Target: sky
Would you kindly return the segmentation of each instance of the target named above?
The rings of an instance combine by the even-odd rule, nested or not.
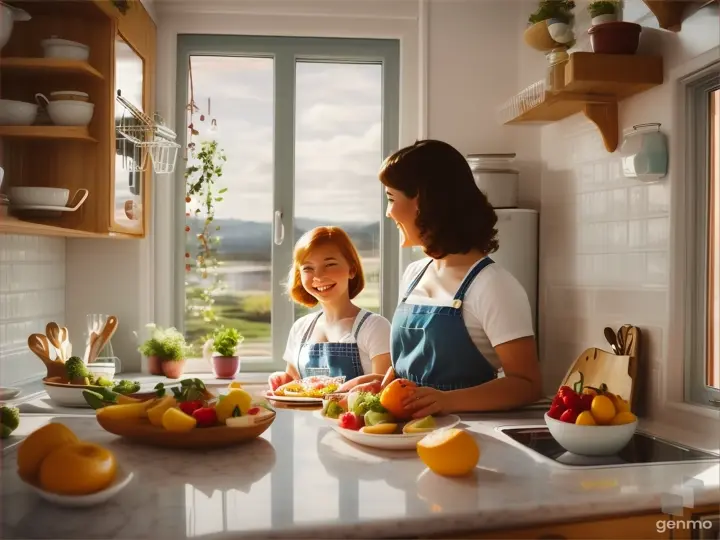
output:
[[[381,65],[297,62],[296,67],[295,149],[295,218],[310,218],[330,223],[377,222],[384,211],[381,204],[382,186],[376,176],[382,160],[381,143]],[[196,113],[195,125],[201,134],[196,143],[213,136],[207,132],[212,118],[218,121],[217,139],[227,157],[222,180],[217,185],[230,188],[216,208],[216,217],[268,222],[272,221],[274,84],[273,59],[267,58],[193,56],[191,60],[195,103],[206,116],[202,123]]]

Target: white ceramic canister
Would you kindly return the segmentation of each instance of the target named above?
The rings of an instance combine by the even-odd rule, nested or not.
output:
[[[510,168],[509,164],[514,160],[516,154],[470,154],[466,158],[471,168],[476,185],[487,196],[490,203],[494,208],[517,208],[518,202],[518,190],[519,174],[517,170]]]

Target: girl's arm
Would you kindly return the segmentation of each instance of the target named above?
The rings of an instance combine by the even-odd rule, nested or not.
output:
[[[391,366],[391,362],[390,353],[385,353],[383,354],[377,355],[371,359],[372,369],[372,373],[362,375],[345,382],[345,383],[338,388],[337,392],[340,393],[348,392],[357,386],[363,384],[374,383],[382,381]]]
[[[501,362],[505,376],[474,387],[446,392],[446,412],[507,410],[523,406],[539,400],[542,396],[542,388],[540,368],[537,355],[536,344],[534,337],[525,337],[498,345],[495,349]]]
[[[272,391],[285,384],[294,380],[298,380],[301,378],[297,370],[294,365],[288,362],[287,364],[286,371],[279,371],[271,374],[268,379],[268,384]]]

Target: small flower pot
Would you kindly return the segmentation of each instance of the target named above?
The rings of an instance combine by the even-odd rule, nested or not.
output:
[[[162,363],[160,358],[156,356],[147,357],[149,373],[152,375],[163,375]]]
[[[163,374],[168,378],[173,379],[177,379],[183,376],[186,359],[179,359],[177,360],[162,360],[161,365]]]
[[[618,20],[617,14],[604,14],[593,17],[592,16],[591,23],[593,26],[601,24],[610,22],[614,22]]]
[[[624,54],[628,55],[635,54],[639,45],[639,39],[642,28],[639,24],[621,21],[608,22],[591,27],[588,31],[590,38],[592,48],[594,53],[603,54]]]
[[[212,361],[213,371],[216,377],[220,379],[233,379],[239,370],[240,364],[239,356],[213,356]]]

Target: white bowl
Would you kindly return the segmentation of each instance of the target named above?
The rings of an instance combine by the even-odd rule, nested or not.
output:
[[[70,126],[87,126],[92,119],[94,111],[94,103],[70,100],[61,100],[59,101],[51,101],[46,107],[48,114],[55,125]]]
[[[59,58],[86,61],[89,57],[89,47],[80,43],[57,38],[53,38],[40,41],[46,58]]]
[[[27,205],[46,206],[63,207],[67,205],[70,190],[62,188],[38,187],[11,187],[9,190],[9,199],[13,205]]]
[[[44,499],[52,503],[65,507],[89,507],[104,503],[113,497],[128,485],[133,478],[134,474],[125,470],[119,466],[114,480],[109,487],[101,491],[87,495],[62,495],[46,491],[35,485],[21,479],[26,485]]]
[[[630,442],[637,427],[637,419],[634,423],[619,425],[600,425],[592,426],[571,424],[554,419],[545,414],[545,421],[552,436],[564,449],[575,454],[586,456],[608,456],[616,454]]]
[[[10,126],[11,125],[32,125],[35,121],[37,114],[38,108],[37,104],[14,100],[0,99],[0,125]]]
[[[73,385],[43,381],[44,390],[46,391],[52,402],[60,406],[90,408],[90,406],[85,399],[82,392],[87,389],[93,389],[89,386],[83,386]]]
[[[114,362],[95,362],[87,364],[87,370],[95,377],[99,377],[101,376],[107,379],[112,380],[115,378],[116,367]]]

